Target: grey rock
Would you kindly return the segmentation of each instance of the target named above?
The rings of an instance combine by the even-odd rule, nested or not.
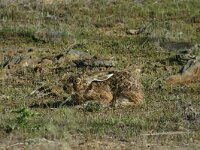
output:
[[[117,62],[113,60],[105,60],[101,59],[103,60],[95,59],[86,59],[82,60],[77,60],[73,61],[76,65],[78,67],[82,67],[86,66],[93,67],[112,67],[116,66]]]
[[[189,42],[162,42],[164,43],[160,43],[160,47],[161,47],[168,51],[174,51],[172,50],[179,51],[181,53],[186,53],[194,46]]]
[[[9,63],[11,60],[11,58],[6,56],[5,56],[1,62],[0,63],[1,68],[5,68]]]
[[[65,33],[61,31],[57,31],[53,29],[40,29],[38,30],[34,33],[33,38],[38,41],[51,42],[57,42],[61,41],[64,34]]]
[[[21,56],[16,56],[12,58],[12,62],[15,64],[20,64],[20,63],[24,58]]]
[[[187,60],[189,61],[185,64],[187,65],[185,65],[181,68],[180,73],[183,73],[187,71],[190,67],[194,66],[194,64],[198,61],[195,59],[190,59],[192,60]]]

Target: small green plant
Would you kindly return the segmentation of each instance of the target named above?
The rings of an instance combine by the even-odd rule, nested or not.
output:
[[[101,104],[97,102],[92,101],[88,101],[90,102],[86,103],[84,107],[83,106],[84,111],[93,112],[99,112],[101,109]]]
[[[34,116],[39,115],[39,113],[36,113],[25,107],[23,107],[17,110],[11,111],[16,113],[20,115],[18,117],[17,115],[16,121],[15,128],[25,128],[29,126],[30,126],[29,123],[29,119],[33,117]]]
[[[40,113],[36,113],[32,111],[29,108],[23,107],[18,109],[11,112],[16,113],[19,115],[16,118],[16,120],[13,126],[8,126],[7,129],[11,130],[8,132],[10,132],[14,129],[22,130],[23,140],[25,144],[27,129],[33,130],[38,129],[39,129],[41,125],[31,123],[30,119],[34,116],[39,114]]]

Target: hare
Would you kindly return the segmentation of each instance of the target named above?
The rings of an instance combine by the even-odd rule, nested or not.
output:
[[[107,106],[113,104],[117,106],[123,105],[122,106],[128,105],[135,106],[143,103],[143,93],[142,86],[140,82],[140,72],[137,68],[133,71],[131,70],[99,72],[92,73],[92,75],[88,75],[84,74],[76,76],[72,76],[68,81],[68,85],[70,83],[72,84],[71,97],[72,101],[74,101],[74,104],[81,104],[87,101],[91,101],[92,100],[97,101],[103,105]]]

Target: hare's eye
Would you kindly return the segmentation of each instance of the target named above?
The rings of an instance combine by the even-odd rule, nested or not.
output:
[[[81,79],[80,78],[76,78],[75,81],[76,84],[80,84],[81,83]]]

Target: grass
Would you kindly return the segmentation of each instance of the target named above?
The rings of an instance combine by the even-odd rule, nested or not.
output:
[[[22,73],[32,78],[20,83],[16,79],[3,81],[1,79],[0,96],[0,138],[2,142],[11,135],[19,135],[25,139],[37,137],[44,137],[55,140],[69,139],[68,135],[83,135],[87,137],[101,138],[109,136],[120,139],[131,141],[131,139],[140,137],[143,133],[154,132],[172,132],[184,129],[195,133],[189,136],[185,142],[190,142],[190,139],[199,139],[199,125],[192,122],[186,123],[182,116],[182,110],[178,111],[176,108],[176,101],[191,102],[198,111],[200,107],[199,94],[200,85],[198,82],[194,84],[186,86],[181,85],[172,87],[165,84],[164,80],[170,75],[177,73],[181,66],[169,63],[169,57],[175,55],[167,53],[157,46],[160,42],[166,42],[170,41],[179,42],[189,42],[193,44],[198,44],[200,37],[200,33],[196,30],[199,26],[199,9],[200,3],[198,0],[186,1],[179,1],[170,0],[156,1],[148,0],[143,2],[130,0],[122,0],[114,1],[110,0],[88,1],[79,0],[71,1],[65,0],[64,4],[56,1],[50,4],[37,0],[33,1],[15,1],[7,4],[6,0],[1,0],[0,5],[0,55],[4,51],[18,49],[25,51],[31,48],[37,57],[49,57],[57,55],[69,49],[87,50],[91,53],[103,57],[114,57],[119,60],[118,68],[122,68],[131,64],[143,65],[142,81],[144,88],[145,100],[145,104],[140,107],[134,108],[122,108],[118,109],[110,108],[103,108],[99,111],[89,112],[76,108],[33,108],[27,108],[32,102],[43,103],[62,101],[63,99],[51,96],[39,98],[32,96],[28,96],[31,92],[43,84],[58,85],[62,84],[57,79],[65,74],[64,70],[56,74],[49,73],[39,74],[33,72],[34,68],[29,67],[25,70],[21,69]],[[19,124],[19,114],[13,113],[13,110],[24,108],[24,105],[31,114],[39,113],[39,115],[28,116],[25,120],[21,118],[25,124]],[[138,35],[131,35],[127,34],[127,30],[146,27],[145,31]],[[174,141],[181,143],[177,137]]]

